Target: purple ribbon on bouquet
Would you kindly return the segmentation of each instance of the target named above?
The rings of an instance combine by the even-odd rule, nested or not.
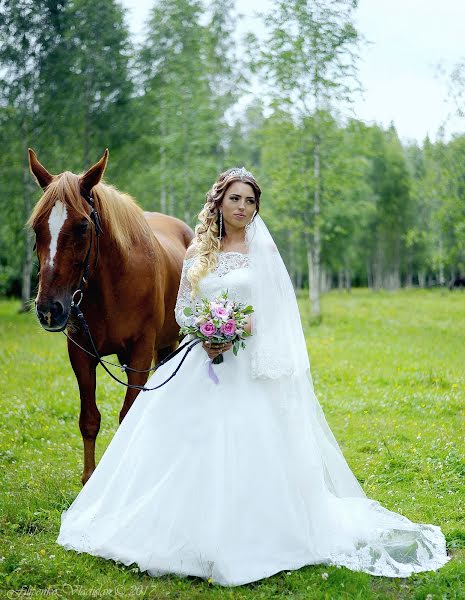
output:
[[[214,371],[212,364],[213,359],[207,359],[208,367],[208,376],[212,379],[215,384],[217,384],[220,382],[219,381],[218,377]]]

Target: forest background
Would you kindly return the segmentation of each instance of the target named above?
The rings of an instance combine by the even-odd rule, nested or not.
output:
[[[350,106],[359,90],[357,74],[360,46],[367,42],[355,26],[356,0],[276,1],[262,20],[267,36],[259,40],[252,31],[242,38],[240,54],[235,33],[237,14],[233,3],[225,0],[159,0],[153,5],[141,41],[131,37],[124,7],[114,0],[0,0],[0,207],[0,295],[21,297],[25,309],[37,283],[33,233],[23,225],[40,193],[28,170],[27,147],[35,148],[42,163],[52,172],[82,172],[97,160],[107,146],[111,152],[105,180],[132,195],[143,208],[175,215],[193,227],[207,192],[219,172],[230,166],[245,166],[255,174],[263,190],[261,213],[274,235],[296,288],[308,288],[314,316],[320,314],[319,294],[333,287],[366,286],[374,290],[444,285],[465,274],[465,135],[454,135],[447,141],[440,131],[434,143],[427,136],[422,143],[401,143],[394,124],[386,128],[350,116]],[[451,81],[459,113],[464,70],[458,63]],[[254,99],[238,111],[242,97],[253,92]]]

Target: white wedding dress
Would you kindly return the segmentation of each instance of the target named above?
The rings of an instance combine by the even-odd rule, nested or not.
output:
[[[68,510],[63,512],[57,543],[64,547],[128,564],[135,563],[152,577],[165,574],[194,575],[225,585],[236,586],[264,578],[283,570],[291,570],[314,564],[341,565],[357,571],[392,577],[404,577],[416,572],[437,569],[447,562],[445,539],[438,525],[416,524],[367,498],[348,466],[326,422],[308,376],[271,380],[251,379],[249,367],[250,349],[255,340],[251,336],[236,357],[231,350],[224,353],[224,363],[212,366],[220,382],[216,383],[208,374],[208,357],[200,343],[193,348],[175,377],[159,390],[140,392],[93,473]],[[221,252],[217,269],[201,280],[201,296],[213,297],[227,288],[230,296],[247,303],[249,296],[248,255],[235,252]],[[184,262],[175,315],[180,324],[186,321],[182,308],[191,301],[186,271],[193,259]],[[154,387],[170,375],[181,360],[182,353],[158,369],[145,386]]]

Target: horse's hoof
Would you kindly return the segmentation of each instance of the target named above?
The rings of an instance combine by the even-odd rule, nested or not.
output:
[[[87,481],[88,481],[92,474],[92,472],[83,472],[81,476],[81,482],[83,486],[84,486]]]

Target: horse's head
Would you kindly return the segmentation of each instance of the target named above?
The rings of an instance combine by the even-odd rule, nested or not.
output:
[[[35,206],[27,223],[35,232],[35,247],[39,264],[39,283],[35,306],[36,313],[42,327],[48,331],[63,331],[66,327],[70,314],[72,295],[79,286],[85,265],[85,259],[90,246],[89,262],[95,251],[91,236],[95,237],[94,224],[90,217],[91,208],[86,199],[103,176],[108,157],[108,148],[101,159],[84,174],[79,175],[66,171],[58,175],[51,175],[38,160],[33,150],[29,149],[29,162],[31,171],[44,193]]]

